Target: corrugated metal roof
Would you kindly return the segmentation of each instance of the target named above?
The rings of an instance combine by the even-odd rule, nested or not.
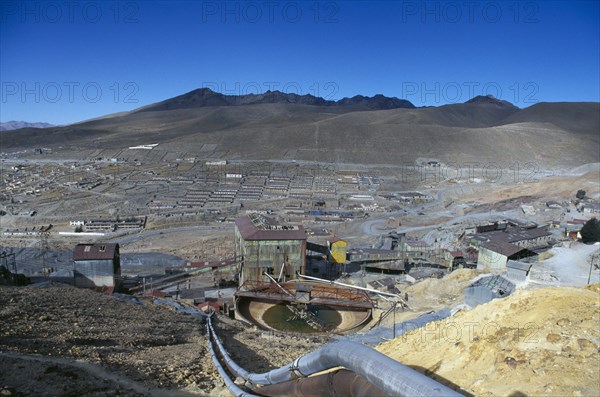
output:
[[[509,257],[518,253],[522,251],[527,251],[527,249],[521,247],[514,244],[499,240],[491,240],[481,245],[481,247],[489,250]]]
[[[474,307],[480,304],[486,303],[496,298],[502,298],[511,294],[515,289],[515,284],[509,280],[499,275],[483,277],[477,280],[464,290],[465,301],[469,306]]]
[[[510,260],[507,263],[507,268],[512,268],[520,270],[527,272],[529,271],[532,265],[533,264]]]
[[[118,253],[118,244],[112,243],[107,243],[103,244],[78,244],[75,248],[73,252],[73,261],[88,260],[102,260],[113,259],[116,253]]]
[[[541,237],[550,236],[551,234],[545,227],[526,229],[518,227],[509,228],[509,229],[493,231],[485,233],[478,237],[483,237],[490,240],[502,240],[511,243],[539,238]]]
[[[366,266],[370,268],[375,268],[384,270],[401,271],[405,271],[406,269],[404,263],[401,261],[390,261],[386,262],[381,262],[371,263]]]
[[[431,246],[426,242],[421,240],[417,240],[415,241],[406,241],[406,244],[412,247],[421,248],[428,248]]]
[[[251,214],[237,219],[235,224],[244,240],[306,240],[306,233],[302,225],[294,226],[281,225],[273,219],[259,214]]]
[[[469,287],[483,286],[490,289],[495,291],[500,290],[511,293],[510,292],[514,291],[515,287],[514,283],[500,275],[495,275],[491,276],[482,277],[473,282]]]
[[[455,258],[458,257],[463,257],[466,255],[460,250],[451,250],[453,251],[449,251],[450,255]]]

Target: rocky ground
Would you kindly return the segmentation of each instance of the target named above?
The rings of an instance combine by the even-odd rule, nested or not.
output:
[[[52,283],[23,287],[0,286],[0,396],[230,396],[209,357],[204,329],[199,319],[177,313],[168,306],[156,305],[149,300],[112,296]],[[561,287],[519,290],[507,298],[495,300],[471,310],[464,310],[445,320],[433,323],[378,346],[380,351],[469,395],[485,396],[502,395],[520,396],[527,395],[577,396],[600,395],[600,284],[583,288]],[[215,322],[215,329],[234,360],[243,367],[253,372],[263,372],[286,364],[326,343],[328,336],[285,335],[262,331],[221,315]],[[425,280],[409,287],[411,310],[398,313],[396,320],[409,319],[425,311],[460,304],[463,287],[479,273],[475,270],[460,270],[442,279]]]
[[[43,288],[0,286],[0,395],[33,396],[143,396],[229,395],[218,375],[209,355],[204,329],[198,319],[176,313],[168,307],[158,306],[144,299],[137,303],[120,300],[116,297],[70,287],[47,285]],[[221,318],[216,321],[217,331],[235,360],[250,371],[261,372],[287,363],[324,343],[321,339],[267,334],[229,319]]]

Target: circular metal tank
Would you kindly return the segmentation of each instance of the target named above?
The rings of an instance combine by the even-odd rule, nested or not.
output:
[[[345,333],[355,330],[370,321],[372,313],[372,305],[367,295],[361,292],[316,283],[298,282],[291,281],[281,285],[291,293],[287,295],[265,286],[241,293],[236,298],[236,316],[242,320],[265,329],[283,332],[296,332],[307,333],[322,332]],[[309,326],[297,317],[298,311],[290,310],[285,306],[294,306],[307,309],[312,313],[310,317],[315,318],[321,327]],[[310,303],[305,305],[290,298],[298,289],[299,285],[305,286],[309,285],[312,289]]]

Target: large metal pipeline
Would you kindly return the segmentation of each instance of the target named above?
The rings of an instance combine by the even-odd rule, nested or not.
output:
[[[314,396],[319,395],[378,396],[384,393],[394,396],[460,396],[462,395],[430,378],[364,345],[346,340],[332,342],[302,357],[283,367],[262,374],[250,373],[235,363],[224,348],[212,326],[212,312],[207,314],[193,308],[195,315],[206,319],[208,345],[212,360],[230,392],[237,397],[259,397],[243,390],[231,379],[221,364],[213,347],[212,339],[230,372],[246,381],[249,387],[256,393],[268,396]],[[326,374],[310,377],[310,375],[340,366],[348,369],[333,371]]]
[[[236,397],[260,397],[253,394],[249,394],[237,386],[231,379],[225,371],[218,359],[212,345],[210,338],[210,332],[208,324],[210,324],[211,319],[208,317],[207,327],[208,341],[208,345],[210,354],[214,364],[216,367],[219,374],[224,381],[226,386],[231,393]]]
[[[229,355],[222,344],[212,326],[212,322],[209,317],[207,324],[209,343],[210,343],[211,334],[214,341],[225,364],[228,368],[232,374],[243,379],[247,381],[252,374],[237,364]]]
[[[228,354],[216,335],[209,318],[207,326],[209,330],[214,336],[215,343],[226,365],[235,376],[240,377],[254,385],[269,385],[282,383],[301,378],[323,371],[341,366],[361,376],[371,384],[388,394],[394,396],[461,396],[461,394],[405,365],[398,362],[364,345],[346,340],[340,340],[332,342],[308,354],[297,359],[285,366],[262,374],[250,373],[235,363]]]
[[[287,382],[254,388],[255,392],[261,395],[271,397],[335,397],[339,396],[356,397],[387,397],[389,396],[360,376],[346,369],[341,369],[332,371],[328,373],[294,380]]]
[[[261,397],[256,395],[248,393],[235,384],[235,383],[229,376],[221,364],[214,350],[211,340],[211,332],[214,340],[221,344],[212,327],[212,318],[214,314],[214,310],[207,313],[195,308],[182,305],[180,303],[168,300],[155,299],[153,303],[173,306],[177,311],[199,317],[206,321],[206,326],[209,352],[213,362],[219,374],[223,380],[228,390],[236,397]],[[223,353],[224,349],[222,345],[218,349]]]

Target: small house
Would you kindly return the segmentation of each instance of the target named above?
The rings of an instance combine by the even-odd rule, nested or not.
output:
[[[111,290],[117,290],[120,285],[120,274],[121,276],[119,245],[112,243],[100,243],[98,244],[78,244],[75,248],[73,253],[74,271],[74,286],[84,288],[99,288]]]

